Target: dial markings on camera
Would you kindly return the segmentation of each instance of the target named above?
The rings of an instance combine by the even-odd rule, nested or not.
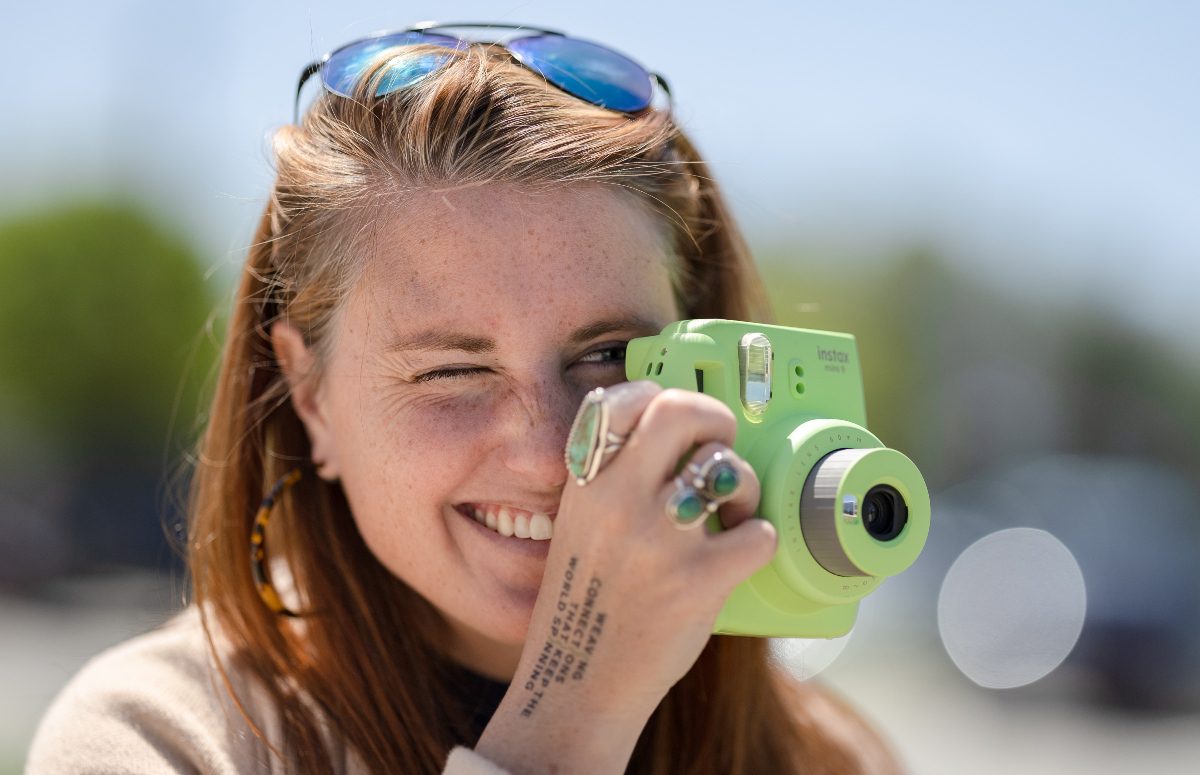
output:
[[[568,680],[578,681],[584,678],[590,660],[602,634],[607,614],[596,609],[603,582],[593,576],[585,585],[578,580],[578,556],[572,556],[569,561],[558,597],[549,635],[544,642],[537,659],[524,684],[528,697],[520,715],[527,718],[532,715],[549,689],[556,684],[564,684]]]

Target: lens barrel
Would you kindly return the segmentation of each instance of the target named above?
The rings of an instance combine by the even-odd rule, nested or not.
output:
[[[869,535],[881,542],[891,541],[899,535],[908,521],[908,507],[900,493],[888,485],[877,485],[864,496],[861,514],[863,523]]]
[[[924,497],[923,481],[910,460],[894,450],[880,448],[843,448],[824,455],[811,468],[805,481],[799,504],[799,518],[804,541],[813,559],[829,573],[844,577],[890,575],[891,569],[907,567],[919,552],[927,530],[927,519],[921,511],[913,512],[901,488],[910,489],[919,498]]]

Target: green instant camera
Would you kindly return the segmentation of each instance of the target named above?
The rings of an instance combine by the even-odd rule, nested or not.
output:
[[[848,334],[717,319],[696,319],[672,323],[658,335],[629,341],[625,355],[628,380],[650,379],[663,386],[696,390],[715,397],[732,409],[738,421],[734,450],[753,467],[763,488],[757,515],[775,524],[780,541],[774,560],[733,591],[717,619],[714,632],[739,635],[832,638],[849,633],[857,615],[858,601],[877,588],[884,578],[900,573],[914,562],[927,540],[931,511],[928,490],[918,468],[904,455],[887,447],[867,429],[863,387],[855,339]],[[716,514],[707,523],[710,530],[721,529]]]

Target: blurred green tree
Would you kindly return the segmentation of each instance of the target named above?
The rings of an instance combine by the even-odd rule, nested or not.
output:
[[[113,200],[60,205],[0,223],[0,560],[0,582],[30,584],[55,574],[117,563],[156,564],[172,559],[164,543],[163,521],[170,521],[172,538],[179,537],[178,487],[169,477],[193,442],[218,344],[206,335],[213,304],[198,256],[185,239],[133,201]]]
[[[863,364],[869,426],[884,442],[910,455],[935,491],[1019,458],[1059,451],[1109,457],[1132,457],[1158,463],[1200,482],[1200,370],[1166,344],[1136,332],[1116,311],[1098,308],[1096,299],[1083,306],[1041,307],[986,285],[947,261],[933,247],[917,246],[868,257],[822,255],[804,248],[775,246],[760,251],[759,258],[779,324],[855,334]]]
[[[0,412],[20,417],[22,426],[51,438],[82,456],[91,456],[114,448],[162,450],[169,426],[192,428],[203,380],[215,350],[202,344],[201,333],[213,306],[198,256],[184,240],[132,203],[96,202],[60,207],[0,224]]]

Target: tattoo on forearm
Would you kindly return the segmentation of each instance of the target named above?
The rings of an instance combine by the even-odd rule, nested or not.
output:
[[[584,678],[588,665],[604,629],[606,614],[597,610],[601,589],[601,581],[594,576],[584,585],[577,583],[578,557],[572,556],[569,561],[558,597],[549,635],[544,642],[537,660],[523,685],[528,697],[521,711],[521,717],[530,717],[551,687],[556,684],[564,684],[568,679],[578,681]]]

